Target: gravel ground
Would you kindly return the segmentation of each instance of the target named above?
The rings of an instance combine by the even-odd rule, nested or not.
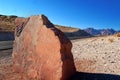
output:
[[[75,62],[77,70],[78,71],[82,72],[97,73],[101,73],[114,74],[118,74],[119,76],[120,72],[120,38],[118,37],[113,36],[110,36],[106,37],[101,37],[89,38],[78,40],[72,41],[73,45],[73,49],[72,50],[74,57]]]

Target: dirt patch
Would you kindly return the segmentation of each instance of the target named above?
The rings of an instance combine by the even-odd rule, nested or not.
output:
[[[84,59],[86,60],[75,60],[75,64],[77,71],[84,72],[94,72],[95,71],[95,67],[93,66],[97,63],[96,62],[95,60],[90,60]]]

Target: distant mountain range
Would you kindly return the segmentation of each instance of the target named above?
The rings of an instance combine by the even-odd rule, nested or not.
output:
[[[88,28],[83,30],[90,34],[94,36],[101,36],[112,35],[117,33],[120,32],[120,31],[117,31],[113,29],[96,29],[92,28]]]

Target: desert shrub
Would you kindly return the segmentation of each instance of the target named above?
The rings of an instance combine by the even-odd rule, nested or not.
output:
[[[116,36],[119,37],[120,37],[120,33],[117,33]]]
[[[101,41],[105,40],[103,39],[102,37]]]
[[[114,42],[114,40],[115,39],[111,38],[109,40],[110,43]]]

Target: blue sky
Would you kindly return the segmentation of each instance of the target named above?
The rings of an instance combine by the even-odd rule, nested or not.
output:
[[[82,28],[92,27],[97,29],[106,28],[112,28],[117,30],[118,28],[120,31],[120,0],[0,0],[0,14],[9,15],[15,15],[23,17],[27,17],[31,15],[45,14],[51,21],[52,23],[62,25],[75,27]]]

